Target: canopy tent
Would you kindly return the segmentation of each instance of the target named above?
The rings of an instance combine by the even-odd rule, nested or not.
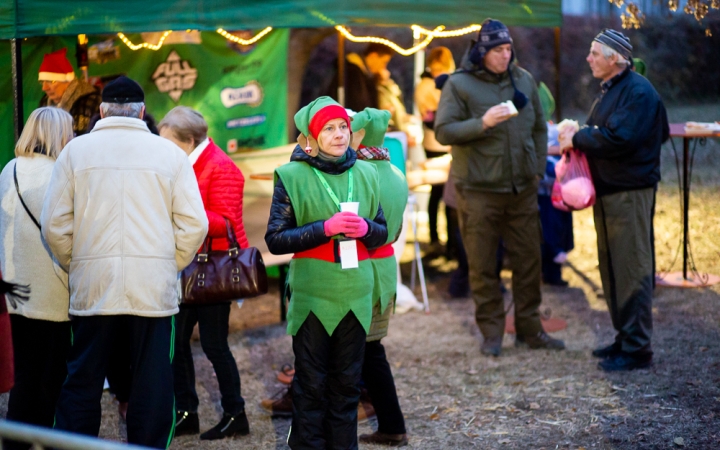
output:
[[[10,61],[3,57],[0,66],[12,74],[13,114],[16,138],[24,124],[22,74],[22,38],[53,36],[64,38],[79,35],[94,35],[173,30],[215,31],[221,28],[229,30],[258,30],[265,27],[288,28],[316,28],[336,26],[407,26],[415,24],[432,29],[442,24],[449,30],[465,27],[492,16],[510,26],[556,27],[556,54],[559,47],[559,27],[562,21],[561,0],[514,0],[494,1],[472,0],[352,0],[157,0],[150,2],[143,0],[68,0],[62,3],[55,0],[0,0],[0,41],[10,39]],[[559,65],[559,53],[555,61]]]
[[[0,7],[0,39],[8,39],[50,35],[100,34],[115,32],[125,33],[170,30],[260,29],[269,26],[285,28],[324,27],[339,25],[352,26],[404,26],[415,24],[431,27],[442,25],[449,27],[460,27],[480,22],[487,17],[493,17],[510,26],[554,27],[561,25],[561,0],[507,0],[503,1],[463,0],[352,0],[154,0],[70,0],[62,2],[55,0],[2,0]]]

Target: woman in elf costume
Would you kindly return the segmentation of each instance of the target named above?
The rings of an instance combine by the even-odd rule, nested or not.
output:
[[[392,244],[400,234],[408,198],[408,187],[405,177],[400,170],[391,164],[388,150],[382,147],[391,112],[371,108],[367,108],[353,116],[352,127],[354,134],[365,130],[365,135],[357,150],[358,159],[370,162],[376,167],[382,181],[382,189],[379,193],[380,199],[387,222],[388,238],[384,246],[370,252],[370,258],[374,269],[375,281],[373,296],[373,316],[366,344],[362,376],[377,415],[378,429],[375,433],[361,435],[359,440],[364,443],[398,446],[403,446],[408,443],[403,415],[398,400],[393,377],[384,348],[380,341],[387,333],[391,310],[390,304],[395,298],[397,286],[397,262]]]
[[[302,134],[290,162],[276,169],[272,206],[265,240],[272,254],[294,253],[288,279],[290,294],[287,332],[292,335],[296,370],[293,382],[293,421],[288,443],[292,449],[357,448],[357,408],[360,392],[359,386],[366,338],[371,323],[374,277],[368,251],[386,244],[387,229],[378,194],[380,190],[378,171],[372,164],[357,160],[355,151],[350,147],[351,131],[349,118],[344,108],[328,97],[320,97],[295,114],[295,124]]]

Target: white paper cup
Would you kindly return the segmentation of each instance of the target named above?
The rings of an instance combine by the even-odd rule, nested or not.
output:
[[[357,214],[358,214],[359,208],[359,202],[341,202],[340,204],[340,208],[341,212],[351,212]]]

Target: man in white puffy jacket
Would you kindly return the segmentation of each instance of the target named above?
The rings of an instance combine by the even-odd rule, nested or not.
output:
[[[172,439],[175,418],[172,371],[174,316],[178,311],[176,288],[177,273],[189,264],[206,235],[208,224],[195,176],[184,152],[171,142],[150,133],[142,118],[144,111],[144,93],[139,85],[124,76],[107,85],[102,93],[101,116],[93,131],[70,142],[61,153],[54,168],[41,215],[42,235],[59,262],[69,273],[73,341],[68,362],[68,376],[63,386],[56,412],[56,429],[96,436],[100,426],[103,383],[115,336],[129,340],[131,348],[132,384],[127,420],[128,442],[150,447],[166,448]]]

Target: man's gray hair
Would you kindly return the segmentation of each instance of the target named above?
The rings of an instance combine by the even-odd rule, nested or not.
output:
[[[100,105],[100,110],[104,118],[105,117],[117,116],[124,117],[141,118],[142,109],[144,105],[144,102],[121,103],[110,103],[102,102]]]
[[[600,45],[603,56],[607,59],[611,58],[613,55],[617,55],[617,60],[615,64],[620,67],[626,67],[630,65],[630,62],[617,51],[602,43],[598,42]]]

